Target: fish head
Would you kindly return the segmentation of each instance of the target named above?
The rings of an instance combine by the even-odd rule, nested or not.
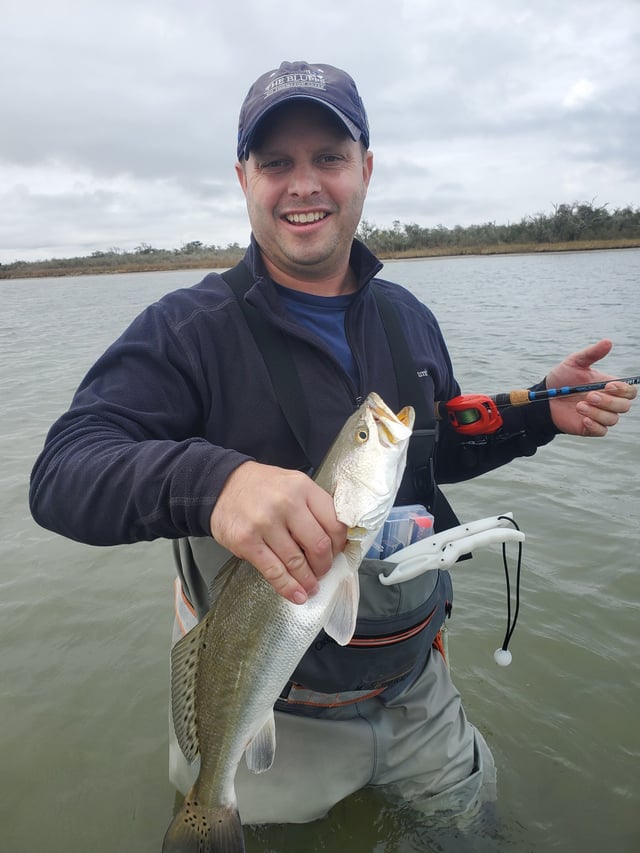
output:
[[[359,563],[380,530],[394,502],[405,468],[407,451],[415,417],[413,408],[407,406],[396,415],[376,393],[371,393],[360,407],[345,423],[325,461],[329,468],[332,488],[328,489],[333,495],[337,518],[349,528],[347,552]]]

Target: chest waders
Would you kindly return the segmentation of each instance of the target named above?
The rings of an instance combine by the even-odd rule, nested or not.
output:
[[[450,574],[445,570],[430,571],[407,583],[384,588],[377,576],[390,565],[381,561],[365,559],[359,570],[361,597],[355,632],[348,646],[340,646],[322,630],[301,661],[275,707],[280,710],[311,713],[380,695],[380,699],[393,695],[393,686],[402,683],[411,674],[420,672],[439,634],[443,621],[451,612],[453,594]],[[414,492],[435,518],[435,530],[443,530],[458,524],[458,519],[434,480],[434,455],[437,438],[437,425],[433,401],[426,400],[417,378],[415,366],[395,309],[373,281],[371,286],[390,347],[401,405],[411,404],[416,412],[415,425],[408,449],[406,476],[411,477]],[[236,297],[265,362],[277,399],[293,435],[308,463],[307,472],[312,470],[307,450],[309,430],[308,411],[297,402],[304,398],[300,380],[285,336],[246,301],[245,296],[254,283],[246,265],[241,263],[221,275]]]

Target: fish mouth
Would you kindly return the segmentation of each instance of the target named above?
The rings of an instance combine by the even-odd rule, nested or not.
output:
[[[411,406],[405,406],[396,416],[399,421],[405,426],[409,429],[412,429],[415,417],[415,412]]]
[[[413,408],[406,405],[396,416],[377,395],[372,395],[371,408],[372,415],[378,427],[381,440],[389,446],[395,445],[405,440],[412,429],[415,416]]]

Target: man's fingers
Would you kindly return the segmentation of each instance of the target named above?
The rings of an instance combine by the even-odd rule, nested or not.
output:
[[[613,342],[609,339],[602,339],[596,343],[590,345],[568,357],[567,361],[572,362],[577,367],[583,369],[588,369],[595,363],[601,360],[608,355],[612,348]]]
[[[603,437],[607,434],[608,428],[595,421],[588,418],[584,418],[583,423],[582,435],[585,437]]]
[[[270,568],[265,566],[264,577],[280,592],[286,580],[280,578],[280,573],[286,574],[290,580],[286,581],[288,592],[285,597],[291,598],[295,591],[303,592],[305,596],[313,594],[317,590],[318,578],[305,552],[303,544],[297,540],[294,532],[289,533],[283,528],[264,538],[273,558]],[[322,567],[325,572],[331,566],[331,554],[329,553],[326,560],[327,565]],[[279,584],[274,583],[274,578]]]
[[[616,412],[591,405],[586,400],[578,403],[576,407],[577,411],[585,417],[585,427],[588,427],[590,435],[604,435],[609,427],[615,426],[619,420],[619,416]],[[600,432],[599,428],[604,428],[604,432]]]
[[[588,393],[585,398],[576,404],[576,410],[583,418],[583,435],[588,436],[602,437],[607,433],[608,429],[618,423],[620,415],[629,411],[631,407],[631,402],[637,395],[637,387],[615,381],[607,384],[602,391]]]
[[[254,565],[276,592],[295,604],[303,604],[317,588],[317,580],[308,567],[306,571],[301,573],[307,581],[308,588],[303,585],[298,578],[300,574],[291,572],[270,549],[265,548],[261,558],[256,558]],[[300,555],[303,562],[305,556]]]
[[[316,591],[319,578],[330,569],[334,555],[343,549],[346,541],[346,526],[337,521],[333,499],[304,474],[248,461],[237,468],[229,477],[211,514],[210,529],[214,538],[235,554],[251,562],[275,590],[292,602],[302,603]]]
[[[612,380],[616,378],[609,374],[605,374],[594,368],[594,364],[604,358],[610,351],[612,347],[612,341],[608,339],[604,339],[571,354],[559,364],[552,368],[546,376],[546,388],[552,388]]]
[[[605,387],[604,391],[614,399],[622,401],[630,401],[636,398],[639,386],[617,381],[610,381]],[[619,403],[627,408],[619,408],[615,410],[621,413],[628,411],[630,407],[630,403]]]
[[[344,549],[346,543],[347,527],[336,518],[334,502],[328,494],[314,484],[314,488],[309,493],[307,501],[307,507],[312,516],[318,521],[318,526],[315,532],[310,531],[306,541],[305,554],[313,569],[315,574],[319,577],[327,571],[331,564],[333,557]]]

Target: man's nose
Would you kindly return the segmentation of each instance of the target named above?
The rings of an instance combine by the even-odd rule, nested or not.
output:
[[[317,169],[311,164],[304,163],[298,164],[290,171],[289,190],[289,194],[294,196],[303,197],[309,196],[320,191],[321,187],[320,177]]]

